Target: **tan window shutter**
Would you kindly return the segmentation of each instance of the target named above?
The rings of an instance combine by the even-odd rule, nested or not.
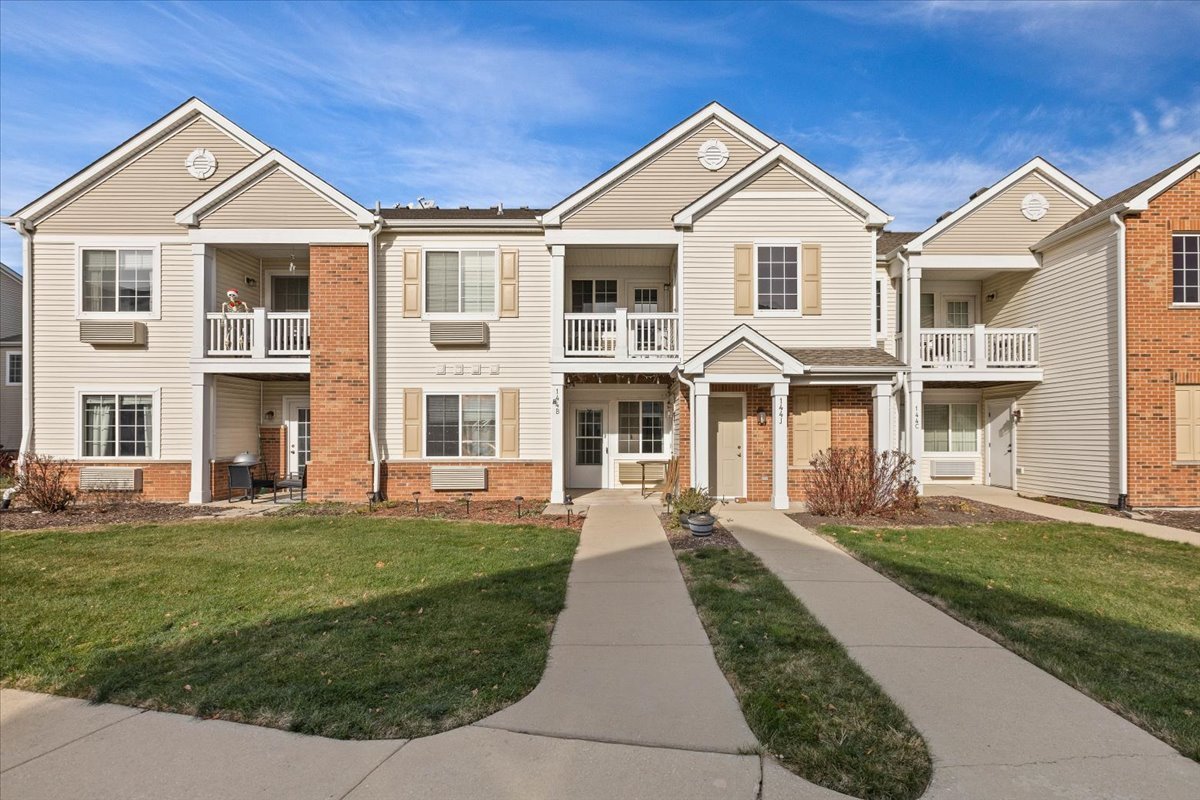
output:
[[[1176,439],[1176,458],[1180,461],[1200,461],[1200,385],[1175,385]]]
[[[735,280],[734,291],[734,315],[752,315],[754,311],[753,306],[753,271],[753,244],[737,244],[734,248],[734,276]]]
[[[502,249],[501,253],[500,276],[500,317],[519,317],[519,251],[515,249]]]
[[[515,389],[502,389],[500,393],[501,397],[501,416],[499,457],[504,458],[519,458],[519,417],[520,413],[519,390]]]
[[[803,244],[802,249],[802,299],[803,303],[802,312],[807,315],[818,315],[822,314],[821,291],[821,246],[817,244]]]
[[[792,465],[797,466],[807,466],[814,455],[831,447],[831,419],[830,396],[828,390],[801,390],[793,393],[792,404],[793,413],[792,422]]]
[[[421,277],[421,250],[405,250],[403,256],[403,317],[421,317],[420,287]]]
[[[418,388],[404,389],[404,458],[420,458],[422,454],[422,433],[423,401],[422,390]]]

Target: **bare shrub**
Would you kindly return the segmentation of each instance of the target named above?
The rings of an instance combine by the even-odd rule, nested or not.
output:
[[[12,451],[2,451],[0,454],[0,490],[5,489],[11,486],[15,485],[16,480],[15,476],[16,456],[16,452]]]
[[[814,468],[807,485],[807,504],[809,512],[822,516],[852,517],[869,515],[889,516],[917,509],[918,500],[913,458],[898,450],[877,452],[867,448],[830,448],[818,454],[810,463]]]
[[[51,457],[37,454],[28,454],[25,459],[17,480],[17,487],[21,498],[39,510],[45,512],[60,512],[75,502],[76,494],[68,485],[68,469],[65,463]]]

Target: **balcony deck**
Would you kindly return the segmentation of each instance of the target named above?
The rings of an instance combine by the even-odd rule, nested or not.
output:
[[[622,361],[654,361],[664,363],[678,361],[680,355],[679,316],[675,313],[629,313],[623,308],[611,313],[568,313],[563,315],[563,354],[567,359],[578,362],[601,360]]]
[[[914,370],[929,371],[928,379],[953,379],[958,380],[1008,378],[1015,380],[1042,380],[1038,352],[1038,330],[1034,328],[995,328],[982,325],[975,325],[968,328],[922,328],[919,334],[917,357],[912,365]]]
[[[310,312],[277,312],[258,308],[249,313],[210,312],[205,315],[204,342],[204,358],[200,361],[207,371],[254,372],[308,372],[310,351]]]

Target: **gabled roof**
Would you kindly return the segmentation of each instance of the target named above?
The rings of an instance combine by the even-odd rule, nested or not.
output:
[[[358,224],[366,226],[373,224],[374,214],[316,175],[276,150],[270,150],[198,198],[176,214],[175,221],[181,225],[197,226],[201,219],[254,186],[260,180],[279,169],[354,219]]]
[[[784,144],[777,144],[753,162],[727,179],[674,215],[673,220],[676,226],[691,226],[694,220],[781,162],[797,172],[806,180],[849,207],[863,217],[866,224],[882,226],[892,219],[883,211]]]
[[[927,242],[959,222],[1022,179],[1031,174],[1036,173],[1053,184],[1062,191],[1085,205],[1090,205],[1098,202],[1100,198],[1092,192],[1043,158],[1038,156],[1010,173],[994,185],[977,195],[908,242],[905,246],[909,252],[919,253]]]
[[[6,275],[12,279],[20,282],[23,280],[22,275],[11,268],[6,264],[0,261],[0,274]]]
[[[739,345],[744,344],[768,361],[778,366],[780,373],[785,376],[804,374],[806,366],[789,353],[748,325],[743,323],[695,355],[681,366],[681,371],[686,374],[702,374],[706,366]]]
[[[1078,226],[1085,222],[1099,218],[1106,218],[1112,214],[1127,211],[1143,211],[1147,209],[1149,202],[1191,173],[1200,168],[1200,152],[1193,154],[1156,174],[1106,198],[1089,207],[1051,233],[1034,247],[1040,247],[1048,240],[1062,238],[1061,234]]]
[[[626,177],[708,122],[715,120],[736,134],[765,151],[776,145],[776,141],[718,103],[713,102],[699,110],[544,213],[542,217],[543,224],[549,227],[560,226],[563,216],[574,210],[583,203]]]
[[[921,232],[891,231],[884,230],[879,232],[876,245],[877,252],[877,256],[885,256],[902,245],[906,244],[918,236]]]
[[[269,147],[197,98],[193,97],[179,106],[114,149],[38,198],[15,212],[12,216],[35,221],[119,168],[129,160],[189,123],[198,116],[203,117],[254,153],[261,154],[269,151]]]
[[[863,368],[867,369],[882,368],[888,371],[905,368],[907,364],[878,347],[832,347],[830,348],[790,348],[786,351],[806,366],[815,370],[826,368]]]

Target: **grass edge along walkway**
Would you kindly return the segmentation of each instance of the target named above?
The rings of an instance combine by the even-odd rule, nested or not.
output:
[[[740,548],[705,547],[676,553],[690,594],[714,648],[717,661],[734,690],[748,724],[768,754],[793,773],[820,786],[868,800],[911,800],[922,795],[931,777],[931,762],[926,743],[905,715],[776,576],[754,555]]]

